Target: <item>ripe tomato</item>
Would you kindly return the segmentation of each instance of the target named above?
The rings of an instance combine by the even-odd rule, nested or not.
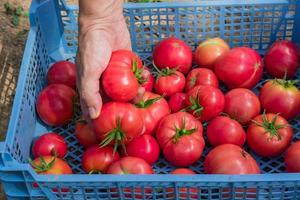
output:
[[[195,187],[185,188],[187,187],[180,187],[179,190],[179,199],[198,199],[198,189]],[[184,175],[192,175],[196,174],[195,172],[187,168],[177,168],[171,172],[171,174]],[[168,195],[166,195],[170,198],[175,198],[176,194],[175,195],[175,190],[172,188],[167,188]]]
[[[202,67],[205,67],[213,69],[217,59],[221,56],[226,52],[230,50],[230,48],[226,42],[223,39],[219,38],[210,38],[212,39],[208,39],[200,43],[196,50],[195,55],[195,60],[198,65]]]
[[[262,105],[262,108],[266,110],[266,112],[275,113],[280,113],[280,115],[287,119],[291,119],[297,116],[300,112],[300,92],[298,88],[294,85],[293,81],[289,81],[281,79],[275,79],[269,81],[265,83],[263,87],[261,88],[259,98]]]
[[[64,158],[67,153],[68,149],[66,142],[65,142],[63,137],[55,133],[46,133],[38,138],[33,144],[32,147],[32,151],[34,158],[36,158],[42,156],[56,156],[60,158]]]
[[[186,94],[184,93],[176,93],[170,97],[168,103],[172,113],[178,112],[179,111],[185,108],[186,106]]]
[[[59,158],[57,158],[53,156],[42,156],[44,157],[39,157],[34,160],[30,163],[36,173],[40,174],[49,175],[71,174],[72,174],[72,170],[68,164],[63,160]]]
[[[212,86],[217,88],[219,87],[219,83],[217,77],[212,70],[204,68],[196,68],[189,72],[189,73],[186,79],[185,91],[187,92],[194,87],[198,85],[207,85]]]
[[[119,160],[115,162],[110,165],[107,171],[108,174],[153,174],[153,171],[151,167],[146,161],[141,158],[129,156],[125,157],[124,157]]]
[[[230,144],[234,144],[242,147],[244,144],[246,139],[246,135],[244,130],[242,126],[236,121],[228,117],[222,116],[218,116],[211,121],[207,127],[207,137],[209,142],[212,146],[216,146],[229,143]]]
[[[258,165],[252,156],[240,147],[236,145],[230,144],[224,144],[219,146],[218,146],[211,150],[206,157],[204,163],[204,169],[205,173],[210,174],[259,174],[260,170]]]
[[[160,150],[159,145],[154,137],[150,135],[143,135],[139,137],[134,139],[129,143],[126,146],[126,151],[128,156],[138,157],[143,159],[151,165],[152,165],[157,162],[158,158],[159,160]]]
[[[249,89],[253,87],[261,80],[263,72],[263,63],[261,58],[259,54],[254,50],[250,48],[246,47],[237,47],[230,50],[218,59],[215,65],[215,71],[218,78],[225,83],[227,87],[232,88],[249,88]]]
[[[153,135],[156,129],[158,123],[161,119],[162,118],[170,113],[170,109],[168,104],[166,100],[162,97],[156,94],[149,92],[145,92],[141,100],[136,104],[135,104],[137,108],[139,108],[140,115],[143,119],[145,128],[143,134],[149,134]]]
[[[76,88],[76,67],[74,63],[67,61],[60,61],[55,63],[49,68],[49,69],[47,73],[47,80],[48,84],[63,84],[68,86],[74,89]]]
[[[258,116],[253,119],[253,122],[249,126],[247,132],[247,142],[250,149],[256,153],[261,156],[267,157],[276,156],[280,155],[288,146],[292,140],[293,132],[292,128],[284,118],[278,115],[273,114],[269,113],[267,114],[263,114]]]
[[[93,145],[99,144],[99,142],[94,132],[87,123],[81,122],[77,122],[75,126],[75,135],[79,143],[86,148],[87,148]]]
[[[244,125],[249,123],[250,122],[252,118],[256,117],[260,112],[261,108],[259,100],[257,96],[250,90],[242,88],[238,88],[232,90],[225,94],[225,103],[224,112],[226,113],[232,118]]]
[[[105,70],[102,75],[102,83],[106,94],[113,100],[118,101],[122,101],[124,102],[132,100],[137,95],[139,84],[134,73],[132,69],[128,67],[121,67],[122,63],[120,62],[110,62]]]
[[[192,64],[192,51],[190,47],[183,41],[179,39],[173,37],[162,40],[155,47],[153,51],[153,59],[156,66],[160,69],[166,68],[167,67],[171,69],[175,68],[179,71],[185,74],[187,74],[191,68]]]
[[[286,170],[289,172],[300,172],[300,161],[299,156],[300,158],[300,141],[297,141],[288,148],[285,154],[285,160]]]
[[[178,113],[171,114],[163,118],[160,122],[157,129],[156,133],[156,137],[163,151],[165,157],[171,164],[175,166],[179,166],[183,167],[188,166],[196,162],[201,156],[205,145],[203,137],[203,129],[202,124],[198,120],[188,113],[182,112],[176,112]]]
[[[90,146],[84,153],[82,159],[82,166],[85,172],[92,174],[93,173],[106,173],[107,168],[108,170],[109,165],[116,161],[120,159],[118,152],[114,152],[114,150],[112,147],[108,146],[100,148],[99,146]]]
[[[143,70],[145,70],[149,72],[149,75],[147,79],[146,80],[142,80],[142,82],[141,86],[145,88],[145,91],[151,92],[153,88],[154,82],[154,77],[151,72],[149,68],[145,67],[144,68]]]
[[[299,66],[299,61],[300,61],[298,56],[297,47],[293,42],[285,40],[281,40],[283,41],[278,41],[273,44],[268,50],[265,55],[264,60],[265,66],[268,73],[277,78],[283,78],[287,73],[287,77],[292,77],[296,74],[298,66]]]
[[[158,94],[163,95],[167,97],[169,97],[178,92],[182,92],[184,88],[185,84],[185,78],[183,74],[181,72],[177,71],[171,70],[169,68],[165,68],[158,73],[160,73],[156,79],[155,83],[154,84],[154,88],[157,93]]]
[[[97,119],[92,120],[92,126],[95,133],[97,137],[101,143],[101,147],[110,144],[114,144],[116,149],[119,144],[126,144],[143,133],[144,126],[144,122],[142,117],[138,109],[133,105],[129,103],[121,102],[110,102],[103,105],[100,115]]]
[[[37,112],[40,118],[47,124],[51,126],[57,126],[65,124],[71,120],[73,116],[74,108],[73,110],[73,105],[76,93],[73,89],[65,85],[61,84],[51,84],[41,91],[38,97],[36,102],[36,106]]]
[[[136,64],[138,69],[143,67],[143,65],[142,61],[138,55],[133,52],[129,50],[124,49],[120,49],[113,52],[112,53],[110,60],[110,62],[120,62],[124,64],[124,66],[127,65],[130,69],[134,64],[134,63]]]
[[[193,114],[195,117],[199,118],[202,122],[211,120],[212,119],[217,116],[223,111],[224,107],[224,103],[225,101],[223,93],[217,88],[211,86],[207,86],[199,85],[190,90],[187,94],[186,103],[188,107],[189,112]]]

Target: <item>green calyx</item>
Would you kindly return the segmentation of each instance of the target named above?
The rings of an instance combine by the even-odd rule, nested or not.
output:
[[[252,120],[253,123],[260,127],[264,128],[265,132],[270,134],[270,141],[273,137],[277,137],[278,140],[281,140],[281,137],[278,131],[281,129],[286,127],[286,125],[282,124],[276,125],[276,121],[278,117],[279,114],[276,114],[274,118],[270,121],[270,119],[269,121],[265,113],[263,113],[262,118],[262,123],[260,123],[254,120]]]
[[[89,175],[94,174],[101,174],[103,173],[99,170],[91,170],[89,173]]]
[[[164,97],[160,96],[152,99],[145,100],[147,101],[142,100],[134,105],[138,108],[147,108],[152,105],[156,102],[163,98]]]
[[[199,100],[199,95],[197,94],[196,98],[194,98],[191,96],[190,95],[189,100],[191,104],[191,105],[184,109],[183,111],[193,111],[193,115],[195,115],[199,118],[200,117],[202,113],[204,108],[203,107],[200,103]]]
[[[116,152],[119,145],[120,144],[121,144],[124,150],[125,154],[127,154],[125,145],[124,141],[126,138],[126,134],[122,131],[120,123],[120,119],[118,116],[117,123],[117,127],[108,132],[103,140],[100,144],[100,148],[107,146],[109,144],[114,141],[115,142],[114,147],[113,155]]]
[[[183,136],[187,135],[191,135],[193,133],[197,131],[197,128],[190,129],[186,129],[186,121],[184,117],[182,123],[182,128],[179,128],[175,126],[175,130],[176,132],[174,136],[172,138],[173,143],[177,143],[179,139]]]
[[[56,160],[56,159],[55,155],[52,160],[48,163],[45,161],[44,157],[40,157],[39,159],[40,159],[41,164],[39,164],[39,165],[35,163],[31,160],[29,160],[29,162],[34,169],[35,172],[40,173],[45,172],[51,169],[53,166]]]
[[[177,68],[170,69],[169,67],[166,67],[160,70],[161,69],[157,69],[159,68],[153,63],[153,66],[157,72],[158,76],[164,76],[164,77],[172,75],[176,75]]]
[[[274,79],[273,82],[278,84],[284,87],[285,88],[295,87],[295,84],[299,83],[300,81],[299,79],[293,80],[286,80],[285,78],[283,79]]]
[[[142,72],[144,71],[144,67],[143,67],[139,69],[137,63],[137,61],[135,60],[131,63],[133,63],[132,66],[132,70],[139,84],[142,84],[146,82],[147,80],[144,79],[144,77],[142,77]]]

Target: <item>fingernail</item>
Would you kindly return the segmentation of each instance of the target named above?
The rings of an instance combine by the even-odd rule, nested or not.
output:
[[[97,111],[94,107],[90,107],[88,108],[89,112],[89,115],[91,119],[93,119],[97,118],[99,113]]]

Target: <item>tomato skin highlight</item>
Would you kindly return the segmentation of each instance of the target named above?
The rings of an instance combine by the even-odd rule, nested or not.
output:
[[[286,85],[286,87],[284,82],[289,83],[285,82],[287,81],[274,79],[274,80],[267,81],[263,86],[260,91],[259,98],[262,105],[262,108],[267,111],[265,112],[272,113],[278,113],[282,116],[287,120],[292,119],[297,116],[300,112],[300,93],[299,89],[295,86],[291,84],[292,85]]]
[[[223,144],[233,144],[237,145],[241,147],[243,146],[246,140],[246,134],[242,126],[236,121],[225,116],[219,116],[215,118],[208,124],[207,129],[207,136],[209,143],[213,146],[217,146]]]
[[[261,156],[266,157],[278,156],[288,147],[292,139],[293,135],[293,130],[286,120],[282,117],[280,115],[276,116],[275,114],[271,113],[260,115],[254,118],[252,123],[249,126],[247,130],[247,143],[252,151]],[[264,124],[265,122],[264,117],[270,123],[275,120],[274,126],[284,126],[276,130],[276,134],[271,132],[269,127],[262,127],[257,123]]]
[[[213,71],[209,69],[203,68],[196,68],[192,70],[191,70],[187,76],[186,80],[185,91],[187,92],[197,85],[205,85],[212,86],[218,88],[219,86],[219,82],[217,77]]]
[[[38,114],[42,121],[48,125],[53,126],[58,126],[63,125],[67,123],[72,119],[74,112],[73,106],[76,93],[73,89],[65,85],[61,84],[51,84],[45,88],[41,91],[37,98],[36,105],[36,109]]]
[[[166,68],[167,67],[171,69],[177,68],[178,70],[184,74],[187,74],[191,68],[193,56],[191,48],[183,41],[174,37],[170,37],[159,42],[155,47],[153,51],[153,60],[156,66],[160,69]]]
[[[267,51],[264,58],[264,61],[267,72],[271,75],[276,78],[282,78],[286,75],[291,78],[295,76],[296,73],[300,63],[300,59],[299,59],[297,46],[293,42],[286,40],[282,40],[274,43],[272,45]]]
[[[230,50],[220,57],[217,61],[215,67],[215,72],[219,79],[224,82],[227,87],[231,89],[236,88],[246,88],[250,89],[254,87],[262,78],[263,70],[263,62],[259,54],[254,50],[250,48],[246,47],[237,47]]]
[[[284,160],[287,172],[295,173],[299,173],[300,171],[300,158],[299,160],[300,154],[300,141],[297,141],[290,146],[285,153],[285,157],[284,155],[285,160]]]
[[[129,50],[123,49],[118,49],[120,50],[113,51],[110,59],[110,63],[113,62],[119,62],[123,63],[129,68],[131,68],[133,66],[134,62],[136,62],[138,70],[139,69],[143,67],[143,65],[142,61],[138,55],[133,52]]]
[[[243,125],[250,123],[250,121],[260,113],[261,109],[261,105],[259,100],[257,96],[250,90],[243,88],[238,88],[231,90],[225,94],[225,101],[224,112],[228,114],[231,118],[235,119]]]
[[[50,133],[46,133],[38,138],[33,144],[32,147],[32,151],[34,158],[40,157],[43,156],[56,156],[60,158],[64,158],[67,153],[68,149],[66,142],[65,142],[63,137],[55,133],[49,132]]]

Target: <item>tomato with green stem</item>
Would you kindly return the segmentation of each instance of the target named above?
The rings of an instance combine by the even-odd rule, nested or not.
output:
[[[54,175],[67,174],[72,174],[72,170],[71,168],[63,159],[55,157],[56,156],[44,156],[36,158],[32,161],[30,161],[30,163],[36,173],[46,175],[50,175],[50,174]]]
[[[197,85],[207,85],[212,86],[218,88],[219,86],[219,82],[217,77],[213,71],[209,69],[203,68],[196,68],[192,70],[191,70],[188,75],[186,79],[185,91],[187,92]]]

